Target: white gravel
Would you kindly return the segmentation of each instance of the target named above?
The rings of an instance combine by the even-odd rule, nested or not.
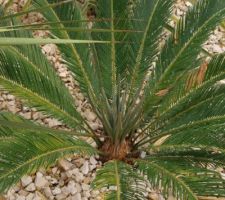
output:
[[[69,158],[60,160],[56,166],[54,166],[48,170],[41,170],[35,174],[24,176],[16,186],[10,189],[6,195],[7,200],[77,200],[97,200],[103,199],[101,193],[109,189],[104,188],[100,191],[93,191],[90,187],[90,183],[95,176],[97,169],[101,167],[102,163],[96,157],[84,158],[74,156]],[[74,81],[70,72],[61,61],[62,59],[56,45],[52,44],[42,45],[42,51],[53,64],[59,76],[65,83],[71,93],[78,108],[89,122],[92,127],[96,130],[101,128],[101,124],[94,113],[91,111],[90,106],[87,101],[81,93],[78,84]],[[57,120],[46,116],[32,108],[25,106],[17,99],[12,95],[7,92],[0,91],[0,110],[6,110],[20,115],[26,118],[53,128],[67,129],[67,127]],[[225,52],[225,35],[223,27],[218,27],[210,37],[208,41],[204,45],[204,49],[210,54],[220,53]],[[192,6],[192,4],[186,1],[179,0],[174,11],[177,18],[185,14],[187,8]],[[38,13],[31,13],[23,19],[23,23],[35,23],[43,20],[42,16]],[[161,200],[163,199],[159,191],[155,192],[152,191],[149,183],[146,187],[146,197],[149,196],[149,199],[156,200]],[[27,0],[15,0],[11,10],[18,12]],[[33,36],[40,37],[44,37],[48,36],[48,31],[35,31]],[[0,0],[0,4],[5,4],[6,0]],[[145,151],[141,156],[145,157]],[[174,25],[173,21],[170,25]],[[109,188],[112,190],[116,188]]]

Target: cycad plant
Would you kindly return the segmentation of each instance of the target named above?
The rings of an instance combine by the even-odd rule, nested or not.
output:
[[[174,28],[169,25],[175,0],[90,0],[85,2],[72,0],[32,0],[27,3],[21,12],[14,14],[6,12],[12,1],[8,2],[0,17],[0,88],[8,91],[20,99],[27,105],[35,108],[46,115],[59,120],[68,127],[68,131],[51,129],[3,111],[0,116],[0,193],[4,192],[26,174],[33,173],[41,167],[49,168],[59,159],[69,154],[88,155],[99,155],[104,163],[92,184],[93,188],[116,186],[116,191],[105,194],[106,199],[119,200],[144,199],[145,188],[143,182],[149,181],[153,188],[159,188],[166,198],[170,192],[177,198],[183,200],[197,200],[200,196],[225,197],[225,181],[215,169],[225,165],[225,54],[216,55],[207,60],[202,51],[202,46],[212,32],[225,17],[225,0],[197,0],[185,15],[179,19]],[[72,97],[40,49],[40,44],[57,43],[64,62],[72,73],[82,92],[102,124],[102,131],[97,133],[77,110]],[[41,12],[46,22],[28,25],[21,24],[21,17],[32,11]],[[49,30],[49,39],[32,38],[33,30]],[[86,138],[92,138],[97,145],[97,149],[87,142]],[[166,38],[162,39],[164,32],[168,33]]]

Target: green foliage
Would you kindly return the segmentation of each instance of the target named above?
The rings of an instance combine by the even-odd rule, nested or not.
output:
[[[38,130],[38,126],[34,124],[33,130],[29,130],[28,128],[23,129],[11,127],[4,124],[0,126],[1,133],[0,136],[0,151],[1,153],[0,158],[1,162],[0,175],[0,192],[4,192],[10,186],[18,182],[20,178],[26,174],[34,172],[41,167],[47,168],[54,164],[57,160],[65,155],[76,153],[80,155],[93,155],[97,153],[95,149],[85,142],[79,139],[72,135],[66,134],[59,131],[58,133],[47,129],[47,130],[42,129]],[[9,121],[19,122],[23,124],[30,124],[32,123],[24,119],[19,118],[19,117],[3,113],[1,116],[5,121],[8,117],[10,119]],[[37,127],[35,131],[35,126]]]
[[[146,180],[153,188],[161,190],[166,198],[171,192],[179,200],[197,200],[199,196],[225,197],[225,182],[216,168],[225,166],[225,83],[225,54],[214,55],[208,60],[202,51],[202,46],[216,27],[225,19],[225,0],[197,0],[184,16],[179,19],[173,28],[168,25],[170,20],[175,0],[87,0],[83,3],[73,0],[34,0],[28,2],[19,13],[8,13],[12,0],[7,3],[5,9],[1,6],[0,23],[0,89],[10,91],[26,105],[33,107],[46,115],[58,119],[70,129],[66,131],[52,129],[24,119],[16,115],[5,112],[0,112],[0,193],[4,192],[17,182],[24,174],[33,173],[41,167],[50,167],[61,157],[75,153],[79,155],[92,155],[99,154],[103,162],[102,168],[97,171],[96,179],[92,183],[93,188],[111,187],[116,190],[105,194],[106,199],[115,200],[146,199]],[[62,56],[62,61],[72,73],[73,77],[79,84],[81,91],[102,124],[103,128],[101,135],[97,135],[88,122],[79,112],[69,91],[58,76],[53,67],[40,50],[40,44],[56,43]],[[44,18],[42,22],[31,24],[21,24],[22,17],[32,12],[40,12]],[[31,33],[36,30],[49,30],[49,38],[34,38]],[[95,149],[83,139],[90,136],[99,146]],[[166,29],[171,32],[162,42],[162,36]],[[142,151],[147,153],[146,157],[140,156]],[[100,136],[105,138],[104,142],[100,141]]]
[[[105,163],[105,164],[101,169],[97,171],[96,179],[94,180],[92,184],[95,189],[100,189],[104,187],[113,187],[117,190],[115,191],[106,192],[105,197],[105,199],[110,200],[118,199],[119,200],[126,199],[130,199],[134,200],[139,199],[144,199],[144,195],[145,189],[144,179],[137,173],[133,170],[131,166],[123,162],[115,160]]]

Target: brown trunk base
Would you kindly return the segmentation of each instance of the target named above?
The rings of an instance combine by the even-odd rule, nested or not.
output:
[[[112,160],[116,159],[117,160],[124,160],[129,153],[130,153],[131,149],[131,143],[127,140],[125,140],[122,144],[118,145],[113,144],[111,141],[112,140],[106,140],[100,149],[102,151],[106,154],[103,158],[104,161]]]

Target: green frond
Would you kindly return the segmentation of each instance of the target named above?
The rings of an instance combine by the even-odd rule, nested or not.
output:
[[[187,144],[206,145],[210,145],[223,148],[225,144],[225,139],[224,122],[219,124],[213,125],[208,125],[201,127],[193,127],[189,129],[191,130],[186,130],[184,129],[176,133],[172,134],[171,135],[171,136],[166,139],[165,144]]]
[[[157,95],[161,91],[167,89],[171,92],[171,90],[176,89],[177,81],[179,77],[183,75],[189,71],[199,66],[201,60],[197,58],[201,50],[201,45],[207,40],[209,36],[218,24],[224,19],[225,15],[225,2],[222,0],[210,1],[212,0],[199,0],[193,7],[186,15],[187,16],[182,17],[177,25],[175,33],[169,38],[165,45],[162,49],[155,67],[151,78],[155,80],[155,85],[151,81],[150,94],[146,98],[145,108],[149,111],[149,116],[152,116],[155,109],[148,109],[153,106],[156,107],[160,105],[161,101],[167,96],[165,95]]]
[[[11,141],[7,140],[1,143],[0,148],[0,158],[1,162],[0,167],[0,191],[1,193],[19,181],[21,177],[27,174],[33,173],[42,167],[47,168],[51,166],[60,158],[66,155],[76,153],[80,155],[93,155],[97,153],[95,149],[85,142],[83,141],[67,135],[58,135],[45,132],[24,131],[20,134],[17,133],[15,138]]]
[[[148,72],[147,70],[151,67],[152,62],[155,61],[156,57],[160,50],[160,38],[166,24],[172,12],[172,9],[174,4],[174,0],[155,0],[151,1],[142,1],[138,2],[134,8],[134,17],[139,16],[146,21],[143,24],[137,21],[132,21],[134,27],[141,27],[144,32],[140,40],[140,44],[138,48],[137,54],[134,67],[132,69],[131,87],[137,87],[135,83],[138,83],[139,81],[143,81]]]
[[[218,167],[222,167],[225,163],[225,151],[223,147],[219,148],[212,145],[208,145],[186,144],[181,144],[175,143],[177,144],[165,144],[158,146],[150,146],[147,151],[148,151],[152,158],[154,157],[155,158],[165,160],[165,159],[172,160],[179,158],[198,166],[203,167],[203,168],[207,166]]]
[[[9,37],[7,38],[0,38],[0,44],[1,46],[12,45],[23,45],[40,44],[72,44],[70,43],[77,44],[83,44],[100,43],[109,43],[109,41],[103,41],[85,40],[79,40],[61,39],[52,39],[28,38],[15,38]],[[0,32],[4,32],[2,31],[0,31]]]
[[[85,137],[93,137],[93,135],[84,133],[79,130],[75,131],[69,131],[54,129],[39,125],[29,120],[25,119],[18,115],[7,112],[0,112],[0,131],[1,129],[0,137],[8,136],[10,137],[14,135],[14,131],[15,132],[18,130],[27,131],[27,130],[39,132],[49,132],[53,134],[62,134],[74,136],[80,137],[78,136]]]
[[[211,196],[209,197],[217,196],[221,197],[225,195],[225,181],[221,178],[220,174],[214,171],[195,165],[181,157],[176,158],[172,159],[157,157],[157,156],[152,158],[150,157],[143,160],[137,160],[137,167],[143,174],[147,176],[150,182],[154,187],[162,190],[165,197],[167,197],[170,192],[177,198],[182,200],[189,199],[197,200],[199,196]]]
[[[165,88],[177,79],[173,79],[177,74],[188,70],[194,68],[198,64],[197,57],[201,50],[201,46],[207,39],[209,35],[215,28],[225,17],[225,2],[222,0],[217,0],[213,2],[210,0],[199,0],[193,7],[185,16],[181,18],[176,28],[176,32],[170,38],[163,49],[161,53],[155,69],[157,78],[160,82],[160,86],[157,85],[158,88]],[[173,51],[170,50],[173,49]],[[170,73],[173,72],[173,74]]]
[[[1,59],[0,64],[0,78],[1,82],[0,85],[5,89],[9,91],[23,100],[28,104],[34,107],[38,110],[55,117],[71,126],[71,127],[75,127],[78,121],[82,119],[74,107],[74,101],[72,97],[69,93],[67,88],[65,87],[57,76],[52,66],[48,62],[37,46],[30,46],[26,48],[23,47],[19,48],[13,47],[0,47],[0,55]]]
[[[222,81],[225,77],[224,69],[225,65],[224,54],[213,57],[212,59],[207,65],[207,69],[203,77],[202,81],[195,86],[188,90],[186,89],[187,85],[187,79],[188,75],[183,77],[180,84],[178,85],[176,90],[167,95],[167,97],[161,104],[157,111],[157,115],[149,125],[153,135],[158,134],[154,130],[154,124],[157,123],[157,131],[167,132],[171,129],[182,126],[182,124],[186,125],[193,122],[224,115],[223,104],[223,98],[221,97],[224,93],[224,85]],[[206,106],[209,109],[205,109]]]
[[[23,118],[10,113],[5,112],[1,112],[0,115],[0,143],[6,141],[8,139],[14,139],[15,132],[16,126],[12,126],[15,124],[13,123],[18,123],[22,124],[25,123],[29,126],[32,126],[33,123],[30,121],[23,119]],[[7,122],[11,121],[13,125],[7,125]]]
[[[121,35],[124,35],[121,37],[125,37],[126,32],[124,33],[116,33],[115,30],[121,30],[124,26],[125,21],[119,21],[115,19],[118,19],[126,17],[127,0],[123,0],[118,4],[113,0],[109,0],[105,1],[101,0],[96,3],[95,11],[96,19],[100,20],[93,23],[93,28],[102,29],[107,29],[111,30],[110,33],[103,32],[101,33],[92,32],[91,35],[92,39],[107,40],[112,42],[109,44],[101,44],[92,46],[94,54],[95,63],[94,63],[96,70],[99,75],[101,82],[101,87],[104,88],[105,92],[109,98],[116,94],[118,77],[118,70],[120,65],[117,61],[119,55],[118,52],[118,46],[116,42],[124,39],[122,38],[120,39]],[[109,19],[106,21],[101,21],[101,19]]]
[[[224,134],[224,123],[225,117],[224,115],[222,116],[217,116],[195,121],[189,122],[191,123],[184,124],[175,128],[167,129],[157,132],[150,132],[147,139],[141,143],[144,144],[148,143],[152,144],[161,138],[165,136],[169,136],[165,142],[169,144],[170,142],[176,144],[182,144],[180,143],[191,144],[211,145],[214,146],[222,147],[225,145]]]
[[[143,178],[139,175],[133,171],[132,166],[129,165],[123,162],[115,160],[105,163],[105,164],[102,168],[97,171],[96,177],[92,184],[93,188],[96,189],[100,189],[104,187],[111,187],[115,188],[115,190],[105,194],[105,199],[110,200],[137,200],[145,199],[143,195],[145,188],[143,184]]]
[[[160,112],[169,114],[171,110],[175,108],[176,106],[176,112],[178,111],[177,108],[181,103],[181,100],[194,99],[191,102],[193,104],[197,98],[199,102],[199,100],[201,99],[205,99],[208,97],[205,95],[209,95],[209,97],[213,96],[221,90],[218,90],[218,86],[222,88],[223,88],[223,84],[219,84],[215,88],[215,84],[224,79],[223,72],[224,72],[225,64],[225,59],[224,54],[220,54],[222,55],[217,55],[213,56],[209,63],[204,62],[199,66],[201,67],[196,68],[185,75],[183,74],[178,86],[177,85],[175,90],[170,92],[167,97],[167,100],[163,102],[159,109]],[[195,83],[195,84],[191,86],[190,82]],[[185,106],[188,104],[186,100],[185,105]],[[184,101],[182,101],[182,104],[184,104]],[[188,107],[190,107],[190,103],[189,103]],[[215,91],[210,91],[212,90],[217,90]],[[198,98],[197,96],[198,93]]]
[[[78,81],[79,85],[82,90],[84,94],[86,94],[90,101],[96,102],[96,93],[99,93],[98,84],[98,80],[95,73],[93,73],[93,65],[91,59],[90,48],[90,44],[69,44],[71,45],[63,44],[58,45],[63,57],[66,64],[74,75],[74,78]],[[56,7],[48,7],[48,9],[41,10],[41,12],[44,17],[46,21],[55,22],[51,24],[51,29],[52,27],[51,33],[52,37],[56,38],[65,39],[71,39],[75,38],[81,40],[90,40],[89,33],[79,32],[71,32],[62,29],[72,27],[87,29],[88,21],[83,22],[79,20],[86,20],[86,18],[78,5],[78,2],[74,1],[71,1]],[[32,8],[36,9],[40,9],[46,5],[57,4],[61,2],[58,0],[40,0],[36,1],[36,0],[32,2]],[[71,21],[71,23],[59,23],[62,21]]]
[[[188,199],[193,200],[198,200],[198,198],[197,197],[185,182],[175,174],[171,172],[163,166],[151,160],[138,160],[137,163],[138,169],[145,175],[146,175],[153,187],[163,190],[163,194],[167,197],[169,193],[171,189],[172,190],[174,195],[178,198],[182,200]]]

